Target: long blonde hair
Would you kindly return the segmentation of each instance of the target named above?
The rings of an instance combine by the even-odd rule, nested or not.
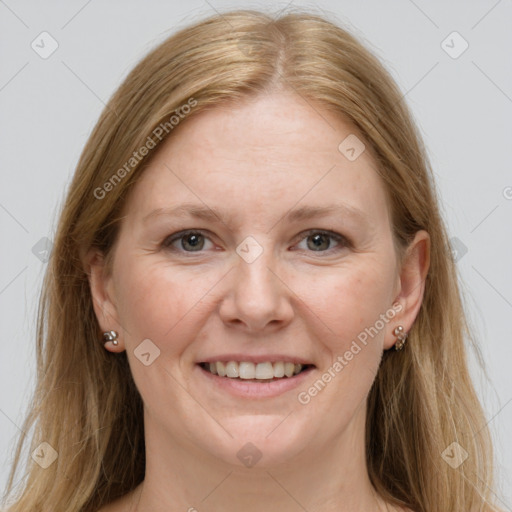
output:
[[[465,316],[454,262],[440,211],[428,158],[400,91],[384,67],[353,35],[314,13],[290,12],[278,18],[256,11],[236,11],[214,16],[178,32],[158,46],[133,69],[106,106],[81,155],[61,215],[43,287],[38,317],[37,352],[37,386],[22,430],[34,429],[30,452],[45,441],[57,451],[59,457],[45,470],[30,459],[18,489],[13,484],[26,438],[19,438],[5,496],[12,496],[9,512],[61,511],[92,512],[135,488],[144,478],[145,456],[142,402],[132,378],[125,353],[114,355],[103,348],[83,260],[88,248],[99,247],[108,257],[116,240],[122,208],[128,193],[160,144],[178,128],[170,118],[178,116],[181,123],[224,102],[234,102],[284,87],[354,123],[371,149],[389,198],[395,239],[400,255],[419,229],[425,229],[431,236],[431,258],[423,303],[403,351],[386,351],[368,398],[366,433],[367,468],[376,491],[391,503],[406,505],[417,512],[458,512],[498,510],[491,505],[493,453],[485,419],[468,372],[465,340],[472,341]],[[463,464],[453,469],[441,455],[455,441],[469,454]],[[148,155],[134,163],[132,154],[146,145]]]

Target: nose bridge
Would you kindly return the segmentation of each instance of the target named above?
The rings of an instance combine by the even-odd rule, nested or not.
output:
[[[254,302],[263,303],[275,300],[275,295],[279,292],[275,282],[276,276],[268,269],[273,267],[274,252],[269,238],[263,241],[261,237],[259,242],[254,237],[250,236],[240,243],[236,250],[239,257],[236,265],[235,288],[237,297],[242,298],[245,294],[249,298],[254,298]]]
[[[259,237],[258,241],[254,237],[248,236],[236,247],[237,257],[230,281],[230,289],[225,298],[221,311],[224,321],[242,323],[252,330],[261,329],[270,322],[277,323],[283,323],[291,318],[291,306],[287,297],[287,289],[271,269],[275,268],[275,252],[272,246],[270,237]]]

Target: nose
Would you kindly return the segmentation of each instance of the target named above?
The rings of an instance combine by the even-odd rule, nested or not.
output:
[[[266,249],[256,260],[249,263],[242,258],[237,256],[232,271],[228,273],[224,298],[218,310],[222,320],[226,325],[253,333],[260,332],[268,333],[282,328],[290,322],[293,316],[293,293],[276,270],[276,266],[271,249]]]

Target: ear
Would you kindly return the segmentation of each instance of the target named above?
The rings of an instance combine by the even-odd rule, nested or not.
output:
[[[119,323],[112,276],[108,271],[104,255],[99,249],[91,249],[84,259],[84,266],[88,277],[94,311],[99,325],[102,332],[111,331],[121,332],[121,327]],[[124,342],[119,338],[117,346],[110,342],[105,342],[105,348],[112,352],[120,352],[124,350]]]
[[[393,332],[397,326],[402,325],[405,332],[409,332],[418,314],[423,300],[426,278],[430,264],[430,235],[424,230],[420,230],[416,234],[414,239],[407,248],[399,273],[398,291],[396,293],[394,303],[398,303],[403,307],[396,315],[390,324],[391,328],[385,339],[384,348],[389,349],[396,343],[397,339]]]

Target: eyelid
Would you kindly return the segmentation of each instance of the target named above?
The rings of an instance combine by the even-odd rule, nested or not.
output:
[[[339,233],[330,230],[317,228],[313,228],[302,232],[297,235],[296,240],[301,240],[311,235],[316,234],[322,234],[330,236],[338,241],[342,241],[346,243],[350,243],[348,239],[343,235]]]
[[[295,244],[314,234],[326,235],[331,238],[338,242],[338,246],[330,248],[325,251],[306,251],[313,254],[317,253],[320,254],[329,254],[334,251],[335,252],[340,250],[344,247],[352,247],[352,242],[345,236],[339,233],[329,230],[317,228],[313,228],[302,232],[297,235]]]
[[[171,234],[164,238],[163,242],[161,244],[162,247],[166,249],[173,250],[176,252],[183,254],[191,254],[191,255],[195,253],[199,254],[204,251],[185,251],[178,249],[173,248],[171,244],[183,237],[189,234],[198,234],[202,235],[207,239],[211,239],[212,234],[208,230],[202,229],[186,229]]]
[[[314,234],[319,234],[326,235],[337,241],[339,245],[333,248],[330,248],[325,251],[307,251],[307,252],[324,254],[339,250],[344,247],[352,247],[352,242],[345,236],[339,233],[329,230],[317,228],[313,228],[302,232],[297,235],[294,240],[294,245],[310,236]],[[162,242],[161,246],[170,250],[173,250],[171,244],[188,234],[201,234],[214,243],[210,238],[213,234],[208,230],[204,229],[184,229],[186,230],[179,231],[167,236]],[[174,249],[177,253],[190,255],[197,254],[201,254],[205,251],[186,251],[178,249]]]

